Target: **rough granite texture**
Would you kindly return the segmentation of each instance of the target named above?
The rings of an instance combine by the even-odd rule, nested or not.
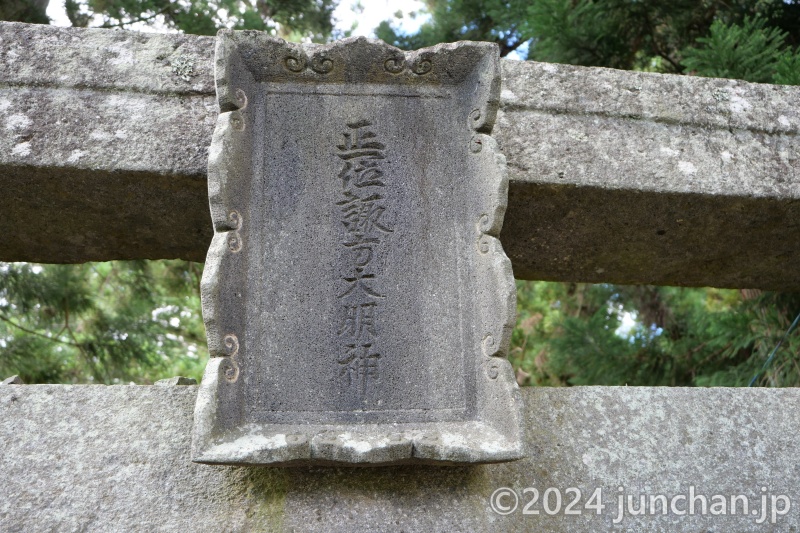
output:
[[[0,172],[3,190],[1,197],[0,259],[66,263],[93,260],[150,258],[184,258],[203,260],[211,235],[207,203],[206,166],[211,135],[218,112],[213,85],[212,55],[215,38],[105,30],[81,30],[15,23],[0,23]]]
[[[590,387],[565,389],[524,389],[527,459],[511,463],[463,467],[285,468],[205,466],[191,463],[190,429],[197,387],[16,385],[0,387],[0,495],[0,530],[5,532],[34,531],[151,531],[368,532],[496,532],[586,533],[590,531],[705,532],[796,532],[800,526],[800,446],[796,438],[800,393],[795,389],[691,389]],[[637,495],[689,495],[691,485],[696,495],[747,495],[758,511],[763,486],[771,507],[771,496],[788,495],[792,508],[772,525],[769,510],[766,523],[756,524],[758,517],[702,514],[699,501],[694,515],[628,516],[616,525],[619,486],[638,503]],[[547,515],[541,499],[528,510],[539,510],[539,515],[523,515],[521,509],[533,498],[526,488],[557,489],[562,493],[562,511]],[[504,486],[519,492],[520,508],[507,516],[496,515],[488,505],[491,494]],[[598,487],[606,507],[600,515],[582,507]],[[580,515],[564,515],[564,507],[574,498],[573,487],[581,490]],[[555,509],[555,493],[551,490],[549,510]],[[502,506],[514,501],[508,497],[499,499]]]
[[[220,113],[209,154],[209,199],[215,234],[209,250],[201,286],[203,314],[211,354],[195,410],[194,461],[217,464],[311,463],[315,464],[482,463],[519,459],[522,450],[519,392],[507,354],[516,309],[514,277],[498,238],[508,197],[505,161],[490,136],[499,100],[499,52],[495,44],[459,42],[407,53],[378,41],[355,37],[324,46],[291,44],[258,32],[225,31],[218,35],[215,72]]]
[[[800,290],[798,227],[800,223],[800,88],[698,78],[502,60],[503,93],[494,134],[508,159],[510,183],[509,206],[501,239],[518,278],[747,287]],[[206,207],[206,154],[217,115],[213,83],[213,38],[0,23],[0,171],[3,178],[0,260],[74,262],[120,258],[203,258],[213,233]]]

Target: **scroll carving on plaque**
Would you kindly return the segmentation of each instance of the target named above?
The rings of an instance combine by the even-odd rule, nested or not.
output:
[[[491,43],[460,42],[407,53],[378,41],[356,38],[325,45],[293,44],[258,33],[224,30],[217,36],[216,85],[220,112],[209,153],[209,197],[214,230],[202,282],[202,305],[211,356],[196,401],[192,460],[209,464],[320,465],[455,464],[509,461],[522,457],[521,401],[513,373],[506,358],[515,311],[515,287],[510,263],[498,240],[507,200],[506,163],[490,134],[498,108],[500,86],[498,49]]]

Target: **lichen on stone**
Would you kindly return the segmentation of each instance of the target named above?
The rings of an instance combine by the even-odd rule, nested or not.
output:
[[[712,94],[715,100],[719,102],[725,102],[730,100],[730,95],[727,91],[722,89],[717,89],[719,90],[715,90]]]
[[[172,72],[185,81],[189,82],[191,78],[197,75],[194,71],[195,64],[194,59],[181,55],[171,62]]]

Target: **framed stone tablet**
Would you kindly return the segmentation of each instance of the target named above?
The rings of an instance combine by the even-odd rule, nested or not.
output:
[[[209,154],[209,196],[215,235],[209,250],[202,285],[203,311],[211,356],[196,400],[193,461],[216,464],[307,464],[473,463],[515,460],[522,455],[520,400],[512,369],[505,358],[515,313],[515,287],[510,263],[498,239],[507,199],[505,160],[490,135],[499,102],[499,56],[495,44],[462,42],[407,53],[374,40],[350,39],[324,46],[292,44],[257,32],[223,31],[219,33],[216,54],[216,87],[221,110]]]

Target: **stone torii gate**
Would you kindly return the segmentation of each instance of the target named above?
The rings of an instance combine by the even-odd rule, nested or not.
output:
[[[191,464],[189,448],[195,387],[14,386],[0,388],[0,433],[3,444],[0,521],[2,530],[230,530],[583,531],[618,528],[665,531],[756,531],[800,528],[799,450],[792,431],[800,422],[793,390],[621,388],[525,389],[526,459],[502,465],[447,468],[387,467],[364,470],[230,468]],[[590,282],[641,283],[800,290],[798,227],[800,211],[800,88],[525,62],[503,61],[501,107],[493,134],[507,158],[510,181],[509,204],[501,239],[518,278]],[[203,259],[210,239],[205,171],[217,109],[212,77],[213,37],[52,28],[3,22],[0,26],[0,232],[0,260],[62,263],[133,258]],[[627,515],[616,524],[618,496],[658,495],[685,496],[669,514]],[[761,512],[762,495],[770,506],[765,516],[712,515],[697,497],[741,495]],[[606,508],[600,513],[583,507],[598,488]],[[576,493],[580,489],[579,516],[564,514]],[[782,513],[782,495],[794,505],[771,525],[771,510]],[[515,499],[503,487],[514,490],[520,508],[501,515]],[[555,512],[556,490],[564,503]]]

